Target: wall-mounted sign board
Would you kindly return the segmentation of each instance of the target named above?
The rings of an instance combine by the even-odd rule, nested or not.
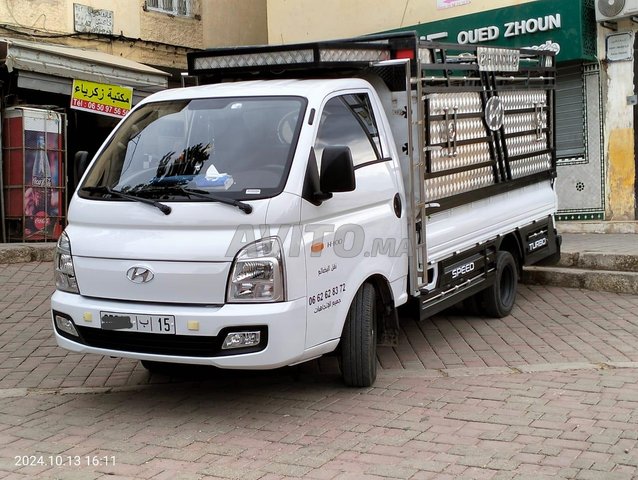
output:
[[[611,62],[622,61],[629,61],[633,60],[633,50],[634,40],[632,32],[622,32],[610,34],[606,37],[606,59]]]

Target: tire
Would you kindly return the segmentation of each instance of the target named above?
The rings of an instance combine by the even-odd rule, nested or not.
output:
[[[482,294],[481,302],[482,312],[486,315],[493,318],[503,318],[510,314],[515,303],[517,291],[518,279],[518,269],[516,261],[510,252],[506,251],[498,251],[496,259],[496,277],[493,285],[486,289]]]
[[[343,381],[346,385],[356,387],[369,387],[375,382],[377,371],[376,346],[377,339],[376,318],[376,293],[374,287],[366,282],[358,291],[354,298],[347,315],[341,339],[340,363]]]

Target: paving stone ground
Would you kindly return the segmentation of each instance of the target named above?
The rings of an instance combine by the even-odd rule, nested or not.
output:
[[[267,372],[223,371],[205,368],[178,368],[169,375],[150,375],[135,361],[69,353],[55,346],[50,326],[48,298],[53,291],[50,263],[0,264],[0,478],[14,478],[269,479],[298,477],[324,479],[395,478],[415,479],[434,478],[502,479],[519,478],[630,479],[638,477],[638,296],[549,287],[521,286],[518,302],[511,316],[498,321],[451,311],[420,323],[403,317],[400,347],[379,349],[380,375],[372,389],[351,389],[341,385],[336,359],[329,357],[296,367]]]

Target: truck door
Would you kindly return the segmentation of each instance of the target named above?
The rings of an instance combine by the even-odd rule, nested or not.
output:
[[[402,233],[395,198],[399,191],[394,162],[389,156],[391,151],[384,133],[380,131],[369,93],[359,92],[333,96],[326,101],[320,113],[316,137],[310,162],[316,161],[320,172],[323,149],[328,146],[349,146],[352,155],[355,172],[356,187],[354,191],[339,193],[318,205],[303,201],[301,216],[304,233],[304,254],[306,258],[308,299],[306,348],[340,337],[343,323],[351,301],[361,284],[370,274],[381,273],[389,278],[394,265],[400,261]]]

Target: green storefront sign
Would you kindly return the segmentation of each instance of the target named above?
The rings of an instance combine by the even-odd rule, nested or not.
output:
[[[542,48],[557,51],[557,62],[577,61],[596,61],[596,27],[593,0],[537,0],[525,4],[433,22],[420,24],[395,30],[415,30],[422,36],[440,42],[481,44],[498,46]]]

